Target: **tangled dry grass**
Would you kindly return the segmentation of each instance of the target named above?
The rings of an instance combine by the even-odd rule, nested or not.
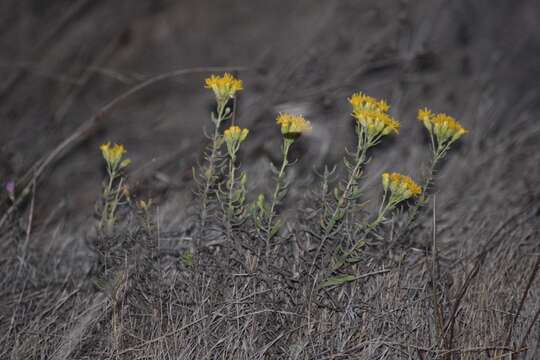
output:
[[[189,69],[190,63],[209,65],[199,58],[186,60],[185,69],[149,76],[138,73],[138,64],[125,61],[142,48],[140,31],[153,29],[158,37],[168,32],[161,27],[175,14],[186,23],[185,6],[162,3],[158,10],[136,5],[137,19],[119,16],[130,3],[119,2],[113,7],[79,0],[61,18],[53,9],[34,22],[52,27],[28,57],[39,64],[19,63],[8,57],[2,66],[17,64],[1,87],[3,141],[0,175],[16,179],[15,198],[2,192],[0,236],[0,359],[273,359],[535,359],[540,357],[540,189],[540,134],[538,85],[538,39],[530,36],[538,26],[528,15],[539,9],[535,1],[459,1],[452,6],[437,2],[367,5],[348,1],[309,6],[281,4],[267,22],[283,21],[286,31],[309,25],[310,35],[298,36],[303,47],[294,47],[277,33],[258,26],[259,42],[267,40],[276,50],[257,59],[256,66]],[[387,96],[403,126],[400,136],[370,162],[364,190],[376,197],[380,172],[389,167],[419,176],[426,159],[426,139],[413,116],[420,99],[432,107],[456,113],[471,133],[437,171],[437,192],[414,230],[403,235],[390,226],[385,237],[361,250],[362,261],[355,266],[355,280],[345,285],[320,288],[326,269],[311,271],[316,241],[305,235],[310,224],[295,218],[296,208],[309,208],[314,172],[325,164],[338,165],[345,145],[350,143],[345,96],[360,86]],[[307,109],[315,130],[292,150],[292,158],[303,157],[289,174],[292,181],[283,209],[285,242],[273,265],[261,266],[251,232],[238,233],[231,248],[212,233],[202,241],[194,260],[188,255],[198,231],[193,215],[190,170],[202,148],[200,141],[178,143],[200,128],[201,121],[179,123],[179,118],[205,119],[205,95],[171,84],[171,79],[195,79],[194,84],[213,71],[237,71],[256,94],[240,96],[236,116],[251,129],[242,158],[254,194],[269,187],[265,168],[280,145],[266,135],[274,130],[273,114],[288,108]],[[157,204],[149,213],[136,206],[125,208],[117,232],[98,239],[110,255],[105,266],[101,262],[92,210],[101,177],[97,145],[105,139],[103,135],[126,143],[134,162],[130,177],[136,197],[152,196]],[[80,50],[85,62],[57,71],[78,54],[74,48],[97,18],[109,19],[116,18]],[[219,61],[224,49],[207,50],[219,63],[245,65],[258,47],[234,33],[247,48],[243,54]],[[140,123],[128,127],[118,117],[146,118],[150,114],[166,126],[150,131]],[[34,120],[38,111],[50,116],[48,137],[35,137],[47,128]],[[220,39],[220,14],[203,33]],[[242,2],[230,2],[231,18],[242,15]],[[200,44],[206,38],[198,33],[181,45]],[[36,73],[61,80],[60,84],[36,80]],[[112,84],[95,77],[96,71],[119,80]],[[189,5],[204,15],[212,5]],[[14,34],[6,30],[1,40],[6,45]],[[500,23],[521,34],[499,31]],[[289,49],[289,56],[279,57],[280,46]],[[118,38],[107,48],[101,38]],[[35,109],[26,105],[36,96]],[[165,36],[166,48],[170,49],[171,38]],[[104,105],[93,105],[105,95]],[[166,155],[151,161],[160,152]]]

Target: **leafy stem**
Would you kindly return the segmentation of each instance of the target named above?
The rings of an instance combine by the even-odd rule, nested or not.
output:
[[[284,190],[286,189],[285,176],[286,168],[289,166],[288,155],[291,146],[294,142],[293,138],[284,137],[282,149],[283,158],[281,166],[277,174],[276,184],[270,203],[270,207],[267,216],[265,233],[266,253],[266,259],[268,260],[270,252],[270,242],[279,229],[279,222],[275,223],[274,219],[276,215],[276,208],[281,201],[284,195]]]
[[[310,268],[310,274],[311,274],[322,249],[327,241],[333,234],[339,230],[339,222],[346,214],[350,208],[351,200],[355,199],[354,193],[356,188],[364,166],[367,161],[367,150],[378,143],[380,137],[370,138],[362,126],[357,125],[356,129],[358,142],[355,154],[355,162],[353,167],[349,167],[349,175],[346,184],[328,221],[323,220],[323,232],[320,240],[320,244],[318,248]]]
[[[218,151],[222,144],[222,138],[220,132],[220,126],[222,122],[230,116],[230,109],[226,107],[226,101],[219,101],[217,105],[217,116],[212,115],[212,120],[214,124],[214,132],[212,138],[211,137],[212,142],[209,155],[207,157],[207,166],[204,170],[203,175],[204,182],[201,194],[200,229],[199,235],[197,238],[196,246],[199,247],[202,235],[207,224],[209,206],[210,204],[210,196],[212,187],[215,185],[215,178],[216,164],[218,160]]]
[[[234,190],[235,186],[236,168],[235,164],[236,160],[236,154],[232,154],[229,160],[229,183],[227,205],[226,212],[228,231],[228,238],[230,241],[230,233],[232,226],[232,220],[234,211],[233,202]]]

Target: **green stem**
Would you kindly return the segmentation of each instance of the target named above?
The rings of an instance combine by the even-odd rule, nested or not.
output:
[[[228,192],[228,199],[226,212],[227,232],[227,239],[229,242],[232,238],[232,223],[234,210],[233,207],[233,195],[235,183],[236,169],[235,165],[236,159],[236,154],[231,154],[229,161],[229,180],[230,182]]]
[[[383,207],[387,195],[385,192],[381,206],[376,219],[372,222],[366,226],[365,232],[361,240],[356,241],[352,248],[348,251],[342,256],[343,261],[339,262],[333,269],[333,271],[339,270],[346,262],[347,259],[360,247],[365,244],[365,238],[383,222],[385,218],[386,213],[391,210],[394,209],[398,202],[393,201],[391,197]]]
[[[113,190],[112,189],[114,181],[116,175],[113,169],[107,163],[107,171],[109,178],[107,185],[104,190],[103,195],[104,204],[103,206],[100,223],[99,224],[99,230],[103,230],[104,224],[109,224],[110,204],[110,198]]]
[[[277,176],[276,185],[272,196],[271,203],[266,224],[268,225],[265,231],[266,235],[266,259],[268,262],[270,251],[270,241],[273,236],[273,225],[275,214],[276,207],[280,201],[279,197],[282,190],[283,182],[285,171],[289,163],[288,160],[288,155],[290,148],[294,141],[293,139],[284,138],[283,147],[283,157],[282,164]]]
[[[120,178],[120,180],[116,189],[114,192],[114,196],[113,200],[109,203],[109,208],[107,222],[107,230],[109,234],[112,234],[114,225],[116,221],[115,215],[116,211],[117,208],[120,201],[121,192],[122,190],[123,178]]]
[[[436,170],[436,168],[439,162],[445,155],[449,147],[448,145],[443,147],[439,146],[435,147],[434,141],[432,138],[433,144],[433,157],[431,161],[430,167],[422,185],[422,192],[420,196],[413,206],[409,211],[409,213],[406,224],[404,225],[403,230],[399,236],[397,240],[404,236],[409,230],[414,221],[417,219],[418,213],[421,208],[426,205],[429,199],[428,192],[433,183]]]
[[[216,158],[220,143],[220,133],[219,131],[221,122],[225,119],[226,102],[218,102],[217,117],[215,120],[215,125],[210,156],[208,158],[208,167],[205,171],[205,182],[203,191],[201,197],[200,229],[195,245],[199,249],[206,224],[208,213],[210,189],[214,184],[214,180],[213,182],[215,168]]]
[[[358,135],[358,141],[356,155],[356,162],[354,168],[349,174],[348,180],[344,190],[339,199],[335,209],[329,221],[324,228],[324,232],[321,238],[321,242],[318,248],[310,268],[309,274],[311,274],[314,268],[316,262],[325,243],[333,232],[338,220],[341,216],[341,212],[347,212],[350,203],[347,201],[351,195],[350,193],[360,174],[365,163],[368,149],[373,142],[366,138],[364,131],[359,130],[357,133]]]

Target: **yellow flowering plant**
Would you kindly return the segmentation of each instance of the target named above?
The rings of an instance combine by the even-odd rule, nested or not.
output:
[[[390,108],[386,101],[382,100],[378,100],[362,93],[358,92],[353,94],[348,100],[352,107],[352,114],[357,123],[357,131],[360,135],[365,137],[364,141],[368,147],[375,145],[383,136],[399,132],[400,124],[392,117],[388,113]]]
[[[243,90],[243,84],[241,80],[235,78],[230,73],[226,73],[222,76],[212,75],[205,80],[205,88],[212,89],[215,95],[218,105],[225,103],[234,97],[237,91]]]
[[[443,113],[433,114],[431,110],[427,108],[423,108],[418,110],[417,118],[424,124],[429,133],[434,154],[440,158],[444,157],[444,156],[452,144],[468,132],[455,118]]]
[[[248,129],[242,129],[238,126],[233,125],[224,131],[224,140],[227,147],[228,157],[228,174],[225,191],[220,191],[220,193],[225,199],[221,203],[223,211],[226,237],[229,242],[232,240],[234,229],[244,221],[246,213],[245,208],[246,192],[247,176],[244,171],[237,175],[238,168],[236,163],[237,161],[237,156],[241,143],[245,141],[249,133]]]
[[[112,235],[117,218],[116,213],[119,205],[125,200],[129,198],[129,194],[125,186],[124,170],[131,164],[131,160],[123,158],[127,152],[123,145],[119,144],[112,145],[108,142],[101,145],[100,148],[101,154],[106,164],[108,178],[104,183],[101,199],[100,220],[98,226],[98,230],[108,235]]]
[[[364,167],[368,161],[368,150],[377,145],[384,136],[398,133],[401,124],[388,114],[390,107],[386,101],[374,98],[360,92],[356,92],[348,100],[352,108],[352,115],[355,121],[356,147],[354,152],[347,152],[348,156],[344,160],[348,172],[346,180],[339,183],[333,193],[335,201],[324,200],[323,209],[320,213],[320,228],[319,233],[320,243],[312,263],[310,272],[313,271],[321,251],[327,241],[339,234],[343,221],[357,203],[361,195],[359,184],[362,176]],[[327,187],[327,183],[323,181],[323,187]]]
[[[415,205],[409,211],[405,225],[403,225],[402,236],[413,228],[418,214],[419,210],[426,205],[428,200],[429,190],[432,185],[438,164],[446,156],[452,145],[464,135],[469,132],[453,117],[443,113],[434,114],[430,109],[425,107],[418,110],[417,119],[422,122],[428,133],[430,140],[432,155],[429,167],[425,173],[421,188],[423,192],[417,198]]]
[[[123,145],[118,144],[112,145],[108,142],[100,146],[100,150],[105,161],[107,166],[107,170],[109,174],[114,173],[128,166],[132,161],[128,159],[123,159],[123,155],[127,153]]]
[[[333,268],[333,271],[337,271],[349,263],[353,263],[356,261],[352,257],[365,243],[365,239],[382,223],[386,220],[387,214],[397,207],[398,204],[409,199],[418,198],[423,193],[421,188],[411,177],[394,172],[392,173],[383,173],[382,178],[382,183],[384,191],[383,198],[377,216],[373,221],[363,228],[363,233],[360,240],[356,241],[350,249],[342,254],[336,256]]]
[[[276,117],[276,122],[280,127],[281,133],[283,137],[282,150],[282,159],[280,168],[271,167],[276,177],[276,184],[269,203],[265,202],[264,194],[259,195],[254,211],[254,218],[256,227],[260,237],[264,239],[266,246],[266,258],[268,262],[272,249],[271,241],[279,232],[282,224],[280,220],[276,220],[277,213],[276,210],[286,195],[288,187],[286,180],[286,171],[290,164],[288,156],[291,147],[295,141],[302,135],[312,131],[311,123],[302,116],[285,113],[281,113]]]
[[[205,80],[205,88],[213,90],[216,101],[216,111],[211,114],[211,119],[214,125],[214,130],[212,136],[210,136],[211,143],[204,156],[205,164],[201,166],[200,170],[198,174],[194,171],[194,178],[198,186],[197,194],[200,198],[199,227],[199,232],[195,242],[195,247],[199,247],[200,242],[207,227],[207,219],[211,214],[213,206],[212,203],[217,197],[217,191],[218,181],[224,166],[223,157],[220,150],[225,140],[223,136],[220,132],[222,122],[232,118],[233,114],[231,109],[228,105],[231,99],[234,99],[237,93],[243,89],[243,82],[228,73],[221,75],[212,75]]]
[[[383,173],[382,178],[382,182],[384,191],[384,195],[379,214],[378,219],[383,219],[388,210],[395,208],[397,204],[408,199],[417,197],[422,194],[422,188],[413,180],[408,176],[397,173]],[[384,204],[386,199],[386,204],[383,208],[382,203]]]

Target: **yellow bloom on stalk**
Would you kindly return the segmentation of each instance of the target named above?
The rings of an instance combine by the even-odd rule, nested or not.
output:
[[[249,133],[249,129],[242,129],[239,127],[233,125],[224,131],[224,137],[227,147],[229,153],[232,157],[237,152],[240,145],[247,137]]]
[[[241,129],[240,127],[236,126],[232,126],[230,127],[224,131],[224,136],[226,141],[237,142],[242,142],[246,139],[249,132],[249,130],[247,129]]]
[[[397,173],[384,173],[382,176],[382,182],[385,192],[389,190],[391,194],[390,201],[396,204],[407,199],[418,196],[422,193],[421,187],[413,180],[408,176]]]
[[[382,100],[379,100],[359,92],[353,94],[348,100],[353,109],[353,116],[357,122],[366,132],[369,137],[373,138],[399,132],[400,124],[388,114],[389,108],[390,108],[386,101]]]
[[[225,73],[223,76],[211,75],[209,78],[205,79],[205,88],[212,89],[215,95],[218,102],[227,100],[234,97],[237,91],[243,90],[243,84],[241,80],[237,79],[229,73]]]
[[[433,116],[433,114],[431,110],[425,107],[423,109],[419,109],[417,118],[424,123],[427,128]]]
[[[366,129],[368,136],[375,137],[381,135],[387,135],[391,133],[398,133],[400,128],[400,124],[393,118],[389,115],[385,113],[371,110],[359,109],[353,112],[353,116],[360,125]]]
[[[360,92],[357,92],[352,95],[348,100],[352,106],[354,112],[358,109],[371,110],[378,111],[386,113],[390,108],[388,104],[385,100],[378,100],[374,98]]]
[[[434,114],[429,109],[425,108],[418,111],[418,119],[423,122],[430,133],[435,136],[439,145],[444,144],[450,144],[457,140],[462,136],[468,132],[455,118],[444,113]]]
[[[114,144],[116,145],[111,146],[110,142],[103,144],[100,147],[101,152],[103,157],[111,169],[116,169],[119,165],[122,169],[126,167],[131,163],[131,160],[127,159],[122,160],[123,156],[127,152],[123,145],[119,144]]]
[[[294,139],[298,137],[302,134],[312,131],[312,127],[310,122],[306,120],[303,116],[299,115],[294,115],[286,113],[280,113],[276,120],[277,124],[281,126],[281,131],[283,135],[287,138]]]

